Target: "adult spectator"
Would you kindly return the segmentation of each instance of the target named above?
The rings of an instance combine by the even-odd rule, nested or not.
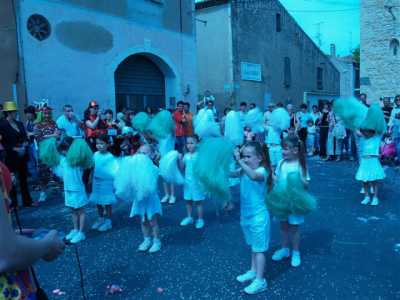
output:
[[[98,113],[99,107],[96,101],[90,101],[87,109],[85,110],[84,117],[85,133],[86,139],[89,145],[94,153],[96,150],[96,138],[106,131],[104,127],[104,122],[101,118],[101,115]]]
[[[54,137],[58,137],[60,133],[56,123],[52,118],[52,107],[45,106],[40,109],[39,113],[39,117],[37,118],[37,122],[34,127],[35,137],[38,144],[40,144],[44,140],[48,138]],[[43,163],[39,162],[39,176],[38,176],[40,191],[39,202],[46,201],[47,197],[46,193],[47,183],[52,174],[49,168]]]
[[[184,126],[186,122],[186,120],[184,112],[184,102],[180,100],[177,104],[177,108],[176,109],[173,113],[173,118],[175,122],[175,126],[176,148],[180,153],[183,153],[184,148],[186,140],[185,137],[185,130]]]
[[[325,103],[322,110],[320,120],[319,118],[318,124],[320,131],[320,146],[319,144],[320,152],[320,157],[324,159],[327,157],[327,142],[329,130],[329,107],[327,103]]]
[[[307,108],[308,110],[307,104],[303,103],[300,107],[300,111],[296,114],[296,118],[297,128],[298,135],[304,146],[306,146],[308,121],[313,119],[309,113],[308,114]]]
[[[288,104],[287,106],[287,110],[290,116],[290,128],[294,129],[297,128],[297,120],[294,106],[292,105],[294,104]]]
[[[245,122],[247,111],[247,103],[245,102],[241,102],[239,108],[239,114],[241,123],[243,128],[245,127]]]
[[[369,107],[367,97],[368,99],[368,97],[366,93],[361,93],[359,97],[359,99],[365,106]]]
[[[32,178],[37,179],[38,175],[38,164],[37,149],[35,141],[34,132],[35,121],[37,117],[36,110],[37,109],[33,106],[29,106],[24,109],[25,118],[26,118],[25,128],[27,133],[29,145],[28,148],[28,170],[29,174]]]
[[[210,100],[206,102],[208,103],[207,104],[206,109],[210,110],[214,113],[213,114],[216,121],[218,117],[217,111],[214,104],[214,101]]]
[[[269,102],[268,107],[263,116],[264,122],[264,128],[266,129],[268,128],[270,116],[272,112],[275,108],[275,104],[274,103],[270,103]]]
[[[63,106],[63,115],[62,115],[58,118],[56,122],[57,126],[62,132],[64,134],[67,136],[72,137],[78,137],[82,136],[82,130],[81,132],[82,123],[76,116],[74,113],[72,106],[68,104],[67,104]]]
[[[391,113],[393,109],[393,107],[391,105],[390,98],[388,97],[384,97],[383,99],[383,103],[382,112],[383,110],[385,120],[388,125],[390,119]]]
[[[188,102],[184,102],[184,120],[185,120],[184,124],[184,128],[185,136],[193,136],[194,132],[193,125],[193,115],[190,110],[190,103]]]
[[[29,190],[27,181],[28,173],[28,147],[29,143],[25,128],[22,122],[16,120],[17,114],[17,107],[15,102],[8,101],[4,103],[3,112],[5,116],[5,120],[0,123],[0,133],[2,137],[2,143],[5,149],[5,165],[9,168],[10,172],[17,176],[20,187],[20,191],[23,204],[24,207],[28,207],[32,206],[32,199]],[[17,192],[16,186],[13,187],[10,193],[10,197],[12,201],[12,206],[16,208],[18,207]]]
[[[256,108],[256,104],[254,103],[250,103],[249,108],[250,110]]]
[[[0,290],[1,299],[39,299],[36,294],[37,292],[33,279],[31,276],[30,269],[33,264],[41,259],[48,261],[53,261],[63,252],[65,245],[63,241],[58,237],[57,231],[50,231],[43,239],[37,240],[31,239],[15,233],[9,221],[9,216],[6,209],[7,205],[6,200],[1,194],[0,199]]]

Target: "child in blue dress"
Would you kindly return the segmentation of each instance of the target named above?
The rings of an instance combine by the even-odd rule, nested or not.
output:
[[[96,138],[96,147],[98,151],[93,155],[94,165],[94,170],[92,176],[92,192],[90,196],[90,202],[96,204],[99,217],[97,221],[92,225],[92,229],[103,232],[112,229],[112,223],[111,219],[112,211],[112,205],[116,203],[116,198],[114,192],[114,180],[118,167],[117,159],[108,151],[110,144],[110,140],[108,134],[104,134]]]
[[[196,136],[187,137],[186,144],[187,153],[182,157],[181,155],[179,161],[181,169],[185,171],[184,198],[186,202],[186,206],[187,216],[181,221],[180,226],[186,226],[194,222],[192,215],[193,206],[194,202],[196,205],[198,218],[195,223],[195,228],[200,229],[204,227],[203,210],[203,203],[205,199],[205,194],[203,189],[197,178],[195,176],[193,168],[196,159],[198,154],[196,151],[196,146],[200,139]]]

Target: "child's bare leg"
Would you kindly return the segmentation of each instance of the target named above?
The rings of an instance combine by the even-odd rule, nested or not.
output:
[[[286,221],[282,221],[280,225],[281,236],[281,240],[282,248],[289,248],[289,223]]]
[[[300,237],[299,225],[289,225],[290,235],[291,235],[292,247],[293,251],[299,251]]]
[[[203,201],[200,201],[196,202],[196,204],[198,217],[199,219],[203,219]]]

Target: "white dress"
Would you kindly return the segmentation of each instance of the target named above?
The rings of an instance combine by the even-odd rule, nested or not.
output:
[[[63,179],[64,185],[65,205],[70,208],[77,209],[84,207],[88,204],[88,200],[85,189],[82,176],[83,176],[83,169],[79,167],[71,167],[68,163],[65,157],[62,157],[58,166],[54,168],[54,173],[58,176]]]
[[[184,199],[187,200],[197,201],[201,201],[205,199],[205,195],[204,190],[198,180],[194,175],[193,167],[198,154],[196,153],[190,154],[192,153],[188,153],[184,155],[183,161],[185,165],[185,172],[184,195]]]
[[[245,174],[241,177],[240,190],[241,215],[240,222],[246,242],[251,247],[253,252],[264,252],[268,250],[270,237],[270,217],[265,202],[265,198],[267,190],[266,182],[267,172],[264,167],[259,167],[256,171],[264,176],[264,181],[255,181],[251,179]]]
[[[286,184],[288,175],[289,173],[296,172],[300,173],[304,180],[309,181],[310,181],[310,177],[308,173],[304,176],[300,165],[298,161],[288,162],[284,160],[282,160],[278,165],[276,169],[275,174],[277,178],[277,181],[283,183],[281,184]],[[287,220],[280,220],[283,221],[287,221],[289,224],[294,225],[298,225],[304,223],[304,216],[302,215],[298,215],[292,214],[290,215],[289,215]]]
[[[381,180],[385,178],[385,173],[379,160],[379,149],[381,141],[381,135],[375,135],[369,139],[362,137],[361,140],[361,146],[362,144],[360,165],[356,174],[356,180],[364,182],[368,182],[372,181]]]
[[[92,192],[89,201],[97,205],[111,205],[116,203],[116,198],[114,192],[114,181],[116,173],[118,169],[118,162],[116,158],[110,153],[101,154],[100,152],[96,152],[93,157],[94,161],[94,168],[92,188]]]

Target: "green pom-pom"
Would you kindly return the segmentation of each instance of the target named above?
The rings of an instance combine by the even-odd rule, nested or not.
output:
[[[163,139],[167,137],[173,133],[175,128],[175,124],[174,121],[170,112],[166,110],[162,110],[154,116],[149,125],[147,129],[149,131],[150,131],[153,136],[158,139]]]
[[[68,164],[72,167],[80,167],[84,169],[92,168],[93,164],[93,154],[91,150],[84,139],[75,139],[71,146],[70,147],[66,155],[66,157]]]
[[[229,182],[230,168],[233,158],[234,145],[226,138],[208,138],[203,140],[198,146],[198,155],[194,165],[194,174],[199,180],[207,192],[213,195],[216,199],[222,203],[227,202],[230,198]]]
[[[56,142],[56,138],[48,138],[40,142],[39,147],[39,157],[40,161],[50,167],[54,167],[58,165],[60,161],[60,156],[57,150]]]
[[[368,110],[366,117],[360,126],[361,129],[374,130],[377,134],[382,134],[387,131],[386,130],[386,122],[384,118],[384,114],[379,104],[380,103],[373,103]]]
[[[134,116],[133,121],[133,127],[137,130],[141,132],[143,132],[147,127],[150,121],[150,118],[147,113],[143,112],[140,112]]]
[[[334,113],[339,116],[341,120],[345,123],[346,128],[353,129],[351,130],[359,129],[367,114],[368,109],[365,105],[355,98],[340,98],[335,101],[333,107]]]
[[[273,215],[280,219],[287,219],[290,214],[301,215],[305,215],[313,211],[317,208],[317,199],[313,196],[305,189],[304,184],[299,173],[297,172],[293,172],[288,174],[286,182],[278,182],[270,193],[266,196],[266,204],[272,215]]]

